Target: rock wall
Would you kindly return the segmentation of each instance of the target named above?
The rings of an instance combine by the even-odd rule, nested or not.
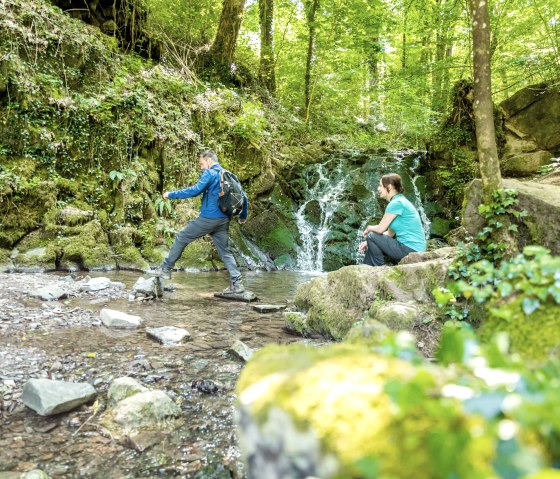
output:
[[[560,155],[560,87],[558,83],[550,82],[530,86],[521,90],[500,104],[499,108],[503,116],[503,127],[506,138],[506,144],[503,156],[501,160],[502,171],[506,176],[515,177],[529,176],[534,173],[542,166],[547,165],[552,157]]]
[[[556,177],[550,177],[547,182],[527,181],[522,181],[514,179],[504,179],[504,187],[518,191],[519,208],[528,212],[527,216],[524,220],[524,224],[520,225],[517,238],[520,249],[529,244],[538,244],[549,248],[554,255],[560,254],[560,185],[549,183]],[[477,179],[471,182],[466,189],[462,221],[463,226],[472,237],[483,227],[484,220],[478,213],[478,207],[481,203],[482,194],[481,181]]]

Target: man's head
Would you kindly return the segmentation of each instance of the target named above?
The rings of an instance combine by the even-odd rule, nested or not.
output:
[[[208,169],[209,168],[218,162],[218,158],[215,152],[211,150],[206,150],[200,154],[198,161],[199,161],[199,165],[202,170]]]

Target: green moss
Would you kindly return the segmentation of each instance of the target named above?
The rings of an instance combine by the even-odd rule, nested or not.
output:
[[[490,304],[489,309],[489,314],[479,330],[482,340],[489,340],[496,332],[503,331],[509,334],[511,351],[518,353],[528,360],[542,361],[547,359],[551,354],[558,355],[560,351],[560,305],[552,303],[544,304],[529,315],[524,314],[521,303],[521,299],[515,299],[505,304]]]
[[[272,423],[267,422],[269,412],[276,408],[286,412],[300,431],[311,431],[319,441],[323,457],[333,453],[339,464],[336,478],[366,478],[366,464],[377,466],[377,477],[413,477],[423,479],[450,477],[493,477],[491,463],[494,453],[494,442],[480,415],[466,415],[459,401],[440,398],[438,394],[425,394],[438,389],[440,371],[426,367],[417,368],[404,361],[371,353],[365,345],[340,344],[322,348],[312,348],[299,345],[281,346],[268,346],[257,352],[242,372],[237,387],[239,402],[251,410],[251,415],[258,427],[267,428],[266,434],[273,434]],[[407,394],[411,397],[403,411],[402,397]],[[280,436],[282,431],[273,431]]]
[[[188,269],[189,268],[193,268],[197,269],[204,268],[213,268],[217,262],[217,253],[215,260],[214,255],[215,251],[213,245],[207,240],[199,239],[189,244],[176,264],[176,267]]]
[[[11,250],[3,248],[0,248],[0,268],[4,266],[9,264],[11,255]]]
[[[353,344],[364,344],[368,346],[378,346],[383,340],[387,338],[390,333],[389,327],[374,319],[368,318],[363,321],[360,321],[354,324],[345,336],[344,341]]]
[[[91,269],[103,269],[109,267],[115,267],[115,262],[113,253],[110,247],[107,235],[103,230],[98,222],[93,221],[83,226],[67,227],[63,228],[62,233],[66,237],[62,237],[59,242],[62,252],[62,257],[61,261],[63,266],[67,266],[68,263],[72,263],[80,268]]]
[[[289,331],[305,336],[311,332],[307,324],[307,319],[305,314],[300,312],[285,312],[283,315],[285,326]]]

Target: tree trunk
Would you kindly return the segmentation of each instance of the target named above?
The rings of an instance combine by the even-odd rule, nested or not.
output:
[[[271,94],[274,94],[276,88],[275,75],[274,46],[273,48],[273,24],[274,0],[259,0],[260,37],[260,58],[259,77],[261,81]]]
[[[474,92],[474,100],[473,104],[478,154],[483,191],[483,202],[489,205],[492,201],[492,191],[503,188],[496,143],[491,90],[490,53],[490,27],[487,0],[470,0],[470,4],[472,16]]]
[[[312,0],[307,13],[308,27],[309,31],[305,78],[305,116],[306,124],[309,120],[311,99],[311,72],[313,61],[314,51],[314,47],[316,36],[316,31],[315,18],[316,12],[319,6],[319,0]]]
[[[216,36],[210,50],[210,56],[214,61],[218,69],[228,73],[233,61],[236,44],[243,17],[244,9],[244,0],[223,0],[223,4]]]

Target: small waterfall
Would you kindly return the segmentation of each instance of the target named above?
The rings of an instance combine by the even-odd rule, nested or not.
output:
[[[406,187],[406,195],[413,203],[419,213],[426,237],[429,237],[431,223],[427,216],[423,201],[424,192],[423,177],[417,173],[424,154],[414,151],[403,151],[362,153],[350,152],[341,152],[324,163],[309,166],[300,172],[296,190],[301,198],[294,216],[300,236],[300,247],[297,253],[297,270],[315,272],[330,271],[349,264],[359,264],[363,262],[364,255],[358,252],[359,243],[364,240],[362,234],[367,224],[376,224],[381,218],[387,203],[378,199],[377,190],[381,175],[392,172],[400,174]]]
[[[418,179],[421,178],[416,171],[420,164],[420,160],[423,155],[416,155],[413,160],[412,166],[410,167],[411,177],[414,193],[414,204],[418,211],[421,219],[426,239],[429,239],[430,234],[431,222],[427,216],[424,208],[424,204],[417,184]]]
[[[298,209],[295,215],[297,225],[302,243],[297,259],[297,268],[303,271],[322,271],[325,241],[330,230],[330,221],[346,188],[347,179],[343,172],[343,162],[339,160],[336,164],[335,168],[329,171],[332,162],[315,165],[306,172],[306,186],[304,194],[305,199]],[[319,207],[318,224],[309,221],[306,216],[306,210],[313,201]],[[313,175],[317,177],[313,186],[307,186],[314,181]]]

